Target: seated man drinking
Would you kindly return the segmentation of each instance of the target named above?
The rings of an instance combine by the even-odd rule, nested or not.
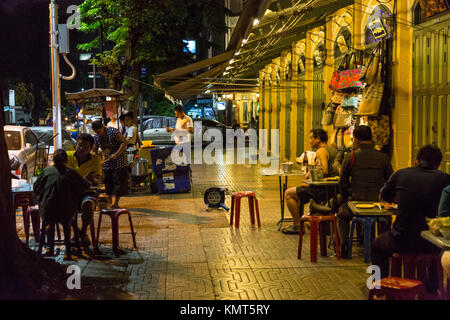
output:
[[[72,169],[79,173],[91,186],[96,186],[99,184],[102,174],[101,157],[90,152],[94,144],[94,138],[89,134],[83,133],[78,136],[76,148],[74,151],[68,151],[67,154],[68,158],[67,167]],[[89,239],[86,233],[87,228],[93,218],[94,211],[97,204],[97,194],[94,192],[88,192],[82,196],[80,206],[82,213],[82,226],[80,232],[83,245],[89,245]]]
[[[325,200],[326,196],[325,188],[309,186],[306,182],[300,186],[287,189],[285,193],[286,202],[290,213],[294,220],[294,224],[286,228],[281,229],[284,234],[299,234],[300,220],[304,210],[304,204],[309,202],[312,199],[318,202]],[[316,162],[320,162],[324,177],[333,176],[336,174],[333,169],[332,165],[337,153],[336,149],[327,145],[328,137],[327,133],[322,129],[312,129],[310,133],[310,138],[309,142],[312,149],[316,150]],[[310,172],[307,172],[306,179],[310,179]]]

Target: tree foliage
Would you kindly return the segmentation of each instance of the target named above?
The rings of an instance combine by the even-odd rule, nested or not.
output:
[[[184,39],[196,39],[205,51],[212,45],[211,34],[223,34],[225,30],[224,15],[225,9],[217,0],[85,0],[80,7],[82,24],[81,31],[92,34],[96,37],[92,41],[78,45],[79,49],[92,52],[102,47],[106,49],[94,57],[93,62],[108,81],[111,88],[123,90],[132,98],[131,110],[136,111],[135,105],[140,89],[139,83],[135,80],[141,80],[141,67],[146,66],[149,78],[156,74],[190,63],[193,57],[191,53],[185,51]],[[96,34],[101,34],[102,44]]]
[[[35,103],[35,98],[33,94],[33,85],[31,84],[29,85],[23,82],[20,82],[16,84],[15,89],[15,93],[16,105],[24,107],[25,111],[28,112],[34,107]]]

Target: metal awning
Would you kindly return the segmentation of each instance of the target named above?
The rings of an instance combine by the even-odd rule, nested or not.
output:
[[[354,3],[354,0],[319,0],[293,3],[289,0],[278,0],[274,1],[260,0],[249,0],[234,30],[227,50],[224,54],[164,73],[156,77],[156,83],[172,96],[181,99],[189,98],[195,95],[205,93],[247,92],[256,91],[258,86],[256,82],[259,70],[276,58],[285,50],[291,50],[293,42],[304,39],[307,31],[325,24],[325,17],[329,14]],[[192,78],[182,76],[194,71],[206,68],[210,69]],[[253,22],[256,17],[260,17],[260,22],[254,26]]]
[[[253,19],[262,17],[272,0],[248,0],[245,5],[244,9],[232,33],[226,52],[210,58],[179,68],[166,72],[155,77],[155,84],[159,87],[165,90],[167,95],[176,99],[187,99],[205,92],[211,85],[210,80],[214,80],[222,75],[231,60],[235,54],[237,48],[239,48],[242,42],[248,35],[251,29]],[[205,71],[193,77],[189,77],[190,73],[201,70]]]

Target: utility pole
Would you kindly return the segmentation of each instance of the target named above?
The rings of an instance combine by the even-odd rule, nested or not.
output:
[[[58,5],[52,0],[49,6],[50,16],[50,49],[51,59],[52,81],[52,95],[53,117],[53,123],[54,135],[56,135],[54,138],[54,150],[62,148],[62,142],[61,103],[61,90],[59,58],[58,31]]]

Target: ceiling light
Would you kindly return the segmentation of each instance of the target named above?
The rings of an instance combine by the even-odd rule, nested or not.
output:
[[[259,19],[254,19],[253,24],[253,26],[257,26],[259,23]]]
[[[245,44],[248,40],[248,38],[242,40],[242,44]]]
[[[237,53],[236,51],[234,55],[239,55],[240,54],[240,50],[237,51]]]
[[[231,59],[229,63],[232,64],[234,63],[234,59]]]

